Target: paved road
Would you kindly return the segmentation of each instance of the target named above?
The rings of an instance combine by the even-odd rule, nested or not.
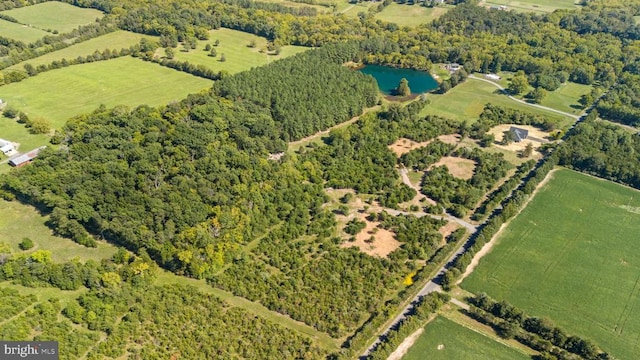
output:
[[[509,95],[506,95],[512,100],[529,106],[539,108],[573,118],[573,119],[578,120],[582,115],[576,115],[558,110],[537,104],[530,103],[520,99],[514,97]],[[474,76],[475,75],[469,75],[468,78],[476,80],[483,81],[489,83],[493,85],[501,90],[506,90],[501,85],[490,80]]]

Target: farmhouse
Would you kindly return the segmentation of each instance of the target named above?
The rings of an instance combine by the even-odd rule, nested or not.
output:
[[[2,139],[0,139],[0,151],[6,155],[7,155],[15,151],[15,147],[14,144],[6,140]]]
[[[520,142],[528,137],[528,130],[515,127],[510,127],[509,131],[513,134],[515,142]]]
[[[19,167],[29,163],[35,158],[36,158],[39,153],[42,149],[46,148],[46,146],[42,146],[27,153],[19,155],[10,159],[8,163],[12,166]]]

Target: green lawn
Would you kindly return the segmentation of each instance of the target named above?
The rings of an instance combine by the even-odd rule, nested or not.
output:
[[[26,43],[31,43],[36,41],[50,34],[45,31],[38,29],[0,19],[0,36],[19,41]]]
[[[392,3],[384,8],[381,12],[375,15],[376,18],[387,22],[395,23],[401,26],[409,26],[411,27],[432,22],[435,19],[446,13],[449,9],[445,7],[437,7],[429,8],[418,5],[411,5]]]
[[[339,0],[337,4],[337,12],[351,18],[358,18],[358,13],[362,12],[366,14],[369,8],[373,6],[378,6],[380,2],[369,1],[365,1],[353,4],[348,1],[350,0]]]
[[[578,102],[581,96],[590,92],[592,87],[591,86],[567,82],[569,83],[562,84],[559,88],[552,92],[548,92],[541,104],[542,105],[573,114],[579,114],[582,110],[581,106]]]
[[[531,315],[548,317],[569,333],[590,339],[618,359],[635,359],[639,353],[640,325],[640,257],[637,241],[640,230],[640,192],[614,183],[598,179],[566,169],[553,172],[553,178],[537,194],[527,207],[505,229],[491,253],[481,260],[480,265],[462,284],[463,289],[476,293],[485,292],[496,299],[508,301]]]
[[[0,209],[2,212],[0,219],[0,242],[4,242],[9,244],[14,252],[21,252],[17,245],[26,237],[30,238],[35,244],[34,248],[28,251],[34,251],[39,249],[50,250],[54,261],[61,262],[67,261],[73,258],[78,257],[81,261],[92,259],[98,261],[111,256],[116,252],[116,247],[103,242],[98,242],[98,248],[88,248],[77,244],[71,240],[52,235],[52,231],[44,224],[48,217],[41,216],[37,210],[31,206],[25,205],[17,201],[8,202],[0,199]]]
[[[49,140],[49,136],[41,134],[34,135],[29,133],[28,129],[24,125],[19,123],[15,120],[6,118],[0,115],[0,138],[19,143],[18,151],[25,152],[47,144]],[[0,173],[6,172],[10,168],[8,164],[0,164]],[[0,161],[6,160],[6,157],[0,153]]]
[[[521,360],[530,359],[530,357],[516,350],[499,343],[484,335],[462,326],[446,318],[439,316],[427,325],[424,331],[407,353],[402,359],[405,360],[463,360]]]
[[[118,30],[68,47],[63,49],[48,53],[42,56],[19,63],[8,68],[9,69],[23,70],[26,63],[36,66],[43,64],[47,65],[56,60],[68,59],[68,60],[77,58],[79,56],[85,56],[94,53],[96,50],[101,52],[106,49],[114,50],[118,51],[123,48],[127,48],[138,43],[143,38],[153,39],[153,37],[122,30]]]
[[[60,2],[52,1],[1,12],[16,19],[21,23],[44,30],[56,30],[61,33],[67,33],[80,26],[89,24],[102,17],[103,13],[94,9],[85,9]]]
[[[51,121],[54,128],[61,128],[68,118],[75,115],[92,111],[101,104],[108,106],[124,105],[132,107],[143,104],[155,106],[182,99],[189,93],[195,93],[212,86],[211,81],[138,59],[129,56],[115,59],[73,66],[46,72],[19,82],[0,87],[0,98],[32,117],[42,117]]]
[[[422,114],[431,114],[456,119],[461,121],[476,120],[486,104],[489,103],[534,113],[538,113],[558,122],[562,128],[574,122],[573,119],[551,112],[526,105],[515,101],[500,93],[499,89],[489,83],[479,80],[469,79],[465,82],[457,86],[445,94],[430,94],[426,97],[432,102],[423,109]]]
[[[522,0],[518,1],[506,0],[490,0],[485,2],[485,6],[492,6],[507,5],[509,10],[512,10],[520,12],[530,12],[549,13],[554,11],[557,9],[574,9],[577,7],[574,0]]]
[[[259,51],[266,48],[267,42],[265,38],[239,31],[223,28],[210,31],[210,40],[199,41],[196,49],[188,52],[183,52],[183,46],[179,45],[175,50],[175,59],[205,66],[215,71],[225,70],[232,74],[264,65],[272,61],[290,56],[300,52],[308,50],[310,48],[298,46],[283,46],[279,55],[270,55],[265,52]],[[219,40],[219,46],[215,47],[217,54],[215,58],[210,56],[208,51],[203,50],[207,44],[213,45],[216,40]],[[164,49],[158,49],[156,54],[160,56],[164,56]],[[254,40],[256,44],[255,49],[247,46]],[[225,55],[226,61],[220,62],[221,54]]]

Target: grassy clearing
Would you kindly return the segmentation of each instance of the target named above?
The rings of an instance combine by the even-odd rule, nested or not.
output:
[[[253,68],[265,65],[272,61],[290,56],[300,52],[308,50],[310,48],[298,46],[283,46],[279,55],[268,55],[266,49],[267,41],[265,38],[239,31],[222,28],[221,29],[210,31],[210,39],[198,42],[197,48],[184,53],[182,45],[175,49],[175,60],[186,61],[194,64],[203,65],[215,71],[225,70],[232,74]],[[219,46],[215,47],[217,54],[216,58],[209,56],[209,51],[204,50],[206,45],[209,44],[213,47],[215,40],[219,40]],[[156,54],[160,56],[164,56],[164,49],[158,49]],[[257,46],[250,48],[249,45],[253,40]],[[227,61],[221,62],[220,60],[223,53]]]
[[[574,0],[521,0],[517,1],[507,0],[492,0],[481,3],[487,6],[495,6],[504,5],[508,6],[508,9],[520,12],[528,12],[549,13],[559,9],[574,9],[577,7]]]
[[[37,41],[45,36],[50,34],[45,31],[38,29],[0,19],[0,32],[1,36],[26,43],[31,43]]]
[[[393,3],[386,7],[379,13],[375,15],[376,18],[387,22],[395,23],[401,26],[408,26],[412,27],[432,22],[435,19],[446,13],[450,9],[443,7],[437,7],[429,8],[418,5],[409,5]]]
[[[365,1],[353,4],[348,1],[350,0],[342,0],[337,2],[337,12],[351,18],[358,18],[358,13],[362,12],[366,14],[368,11],[368,9],[374,6],[378,6],[379,4],[378,2],[370,1]]]
[[[306,7],[315,8],[319,14],[326,13],[331,13],[333,10],[333,5],[336,3],[332,1],[324,1],[326,2],[320,1],[315,4],[309,4],[305,3],[286,0],[266,0],[263,2],[275,3],[292,8],[301,8]]]
[[[143,104],[155,106],[184,98],[187,94],[198,92],[211,86],[211,81],[171,69],[130,57],[124,57],[115,59],[73,66],[47,72],[20,82],[0,87],[0,97],[8,103],[27,113],[30,117],[42,117],[51,121],[54,128],[60,128],[69,117],[94,110],[100,103],[110,107],[118,105],[135,106]]]
[[[45,224],[48,217],[40,215],[36,209],[32,207],[16,201],[8,202],[0,199],[0,208],[3,214],[0,218],[0,241],[8,243],[14,252],[21,252],[17,245],[26,237],[30,238],[35,244],[34,248],[28,251],[34,251],[39,249],[50,250],[54,261],[61,262],[67,261],[76,257],[83,261],[91,259],[98,261],[111,256],[115,253],[116,247],[103,242],[98,242],[98,248],[88,248],[77,244],[70,240],[53,235],[52,232]]]
[[[445,94],[429,94],[428,99],[432,102],[423,109],[423,115],[430,114],[451,118],[461,121],[476,120],[486,104],[490,103],[515,109],[540,114],[559,123],[560,127],[564,127],[573,123],[573,119],[548,111],[523,104],[510,99],[505,95],[501,94],[499,89],[492,85],[483,81],[468,79],[467,81],[457,86]]]
[[[435,360],[449,360],[454,359],[477,360],[484,360],[488,359],[497,360],[508,360],[531,359],[528,356],[497,342],[486,336],[462,326],[446,318],[439,316],[427,325],[422,335],[421,335],[403,358],[403,360],[420,360],[424,359]]]
[[[15,120],[6,118],[0,115],[0,137],[6,140],[19,143],[18,151],[23,152],[31,150],[44,145],[48,145],[49,136],[40,134],[35,135],[30,133],[24,124],[20,124]],[[0,173],[6,172],[10,168],[8,164],[0,164]],[[0,162],[5,160],[8,158],[0,153]]]
[[[634,16],[634,20],[636,24],[640,24],[640,16]]]
[[[176,283],[185,285],[186,284],[194,286],[200,291],[214,295],[231,305],[242,308],[261,317],[285,327],[310,337],[315,340],[317,344],[329,351],[336,351],[338,348],[338,342],[325,333],[320,332],[305,324],[294,320],[286,316],[270,310],[258,303],[250,301],[244,298],[236,296],[226,291],[215,288],[209,285],[203,280],[197,280],[184,277],[165,271],[160,271],[155,285],[164,285]]]
[[[589,85],[585,85],[574,83],[567,83],[562,85],[556,90],[552,92],[548,92],[546,97],[543,100],[541,104],[542,105],[573,114],[579,114],[582,110],[582,108],[578,101],[582,95],[587,94],[591,91],[592,87]]]
[[[550,182],[540,190],[527,207],[506,228],[491,253],[482,259],[477,269],[462,284],[463,288],[475,293],[482,291],[497,299],[505,299],[530,314],[549,317],[568,332],[591,339],[606,351],[620,359],[636,358],[639,350],[640,318],[636,310],[640,308],[640,254],[636,250],[637,235],[640,230],[640,192],[563,168],[554,173]]]
[[[89,24],[102,17],[103,13],[94,9],[85,9],[60,2],[52,1],[1,12],[16,19],[21,23],[44,30],[56,30],[61,33],[67,33],[80,26]]]
[[[36,66],[43,64],[47,65],[55,61],[59,61],[63,59],[74,59],[80,56],[84,56],[92,54],[96,51],[101,52],[106,49],[114,50],[118,51],[123,48],[127,48],[140,42],[142,38],[152,39],[154,37],[121,30],[120,30],[76,44],[66,48],[46,54],[37,58],[28,60],[9,67],[8,69],[23,70],[26,63]]]

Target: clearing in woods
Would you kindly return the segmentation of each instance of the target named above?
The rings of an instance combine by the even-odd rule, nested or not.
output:
[[[49,1],[29,6],[3,11],[2,14],[10,16],[17,20],[22,24],[32,27],[48,31],[55,30],[61,33],[67,33],[80,26],[92,23],[97,19],[102,17],[103,13],[99,10],[82,8],[56,1]]]
[[[396,3],[391,3],[380,12],[375,15],[375,18],[383,21],[395,23],[401,26],[409,26],[411,27],[429,23],[446,13],[450,9],[446,7],[434,7],[430,8],[415,4],[415,5],[400,4]]]
[[[109,60],[72,66],[46,72],[19,82],[0,87],[0,97],[10,105],[26,113],[30,118],[41,117],[49,120],[54,128],[61,128],[69,117],[92,111],[102,104],[108,107],[123,105],[132,107],[144,104],[155,106],[182,99],[188,94],[195,93],[211,87],[212,81],[128,56]]]
[[[519,12],[528,12],[549,13],[559,9],[574,9],[577,7],[574,0],[521,0],[517,1],[507,0],[490,0],[485,2],[481,2],[481,4],[490,7],[504,5],[508,7],[508,10],[513,10]]]
[[[637,235],[640,231],[640,191],[565,169],[554,172],[554,177],[538,191],[532,200],[504,230],[491,252],[481,259],[478,267],[460,286],[474,293],[485,292],[495,299],[508,301],[531,315],[549,318],[568,333],[590,339],[607,352],[619,359],[634,359],[639,352],[640,317],[637,312],[640,307],[640,255],[637,251]]]
[[[425,359],[434,360],[449,360],[454,359],[477,360],[484,360],[488,359],[497,360],[521,360],[530,359],[530,357],[516,350],[495,341],[489,337],[460,325],[442,316],[438,316],[426,326],[424,331],[407,353],[402,359],[407,360],[421,360]]]
[[[447,166],[449,173],[453,176],[465,180],[469,180],[473,176],[476,163],[475,161],[468,159],[456,157],[445,156],[436,163],[431,166],[436,167],[444,165]]]

